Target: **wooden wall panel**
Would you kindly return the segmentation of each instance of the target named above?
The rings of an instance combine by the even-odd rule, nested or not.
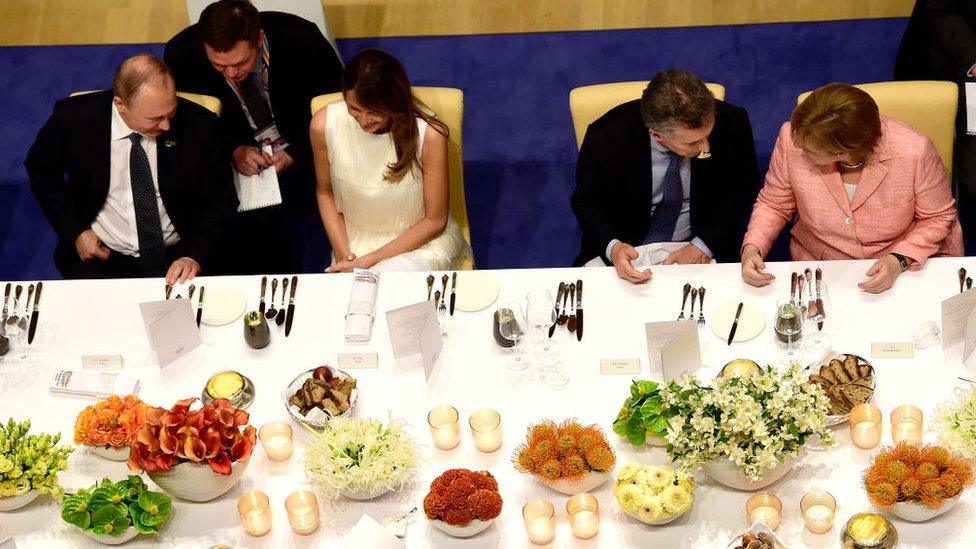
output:
[[[454,35],[671,27],[895,17],[906,17],[910,12],[915,0],[528,0],[324,0],[328,21],[336,38],[399,36]],[[116,44],[121,43],[162,43],[184,27],[187,19],[184,0],[0,0],[0,45]]]

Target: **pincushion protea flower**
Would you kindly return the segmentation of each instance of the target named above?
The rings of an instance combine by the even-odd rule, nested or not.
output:
[[[924,446],[902,443],[878,454],[864,475],[863,484],[872,503],[885,510],[900,502],[917,502],[934,509],[941,507],[946,500],[958,496],[973,480],[972,467],[968,461],[940,446]]]

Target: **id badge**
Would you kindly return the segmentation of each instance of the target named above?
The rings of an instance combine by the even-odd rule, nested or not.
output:
[[[273,153],[279,152],[287,148],[289,144],[279,132],[277,128],[276,123],[272,122],[271,124],[256,132],[254,135],[255,142],[260,146],[269,145],[272,149]]]

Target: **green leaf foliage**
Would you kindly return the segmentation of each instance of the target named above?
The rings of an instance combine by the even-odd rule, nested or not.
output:
[[[62,499],[61,506],[61,516],[66,522],[84,530],[88,529],[91,522],[91,513],[89,507],[89,503],[87,494],[81,493],[79,494],[67,495]]]
[[[172,500],[168,495],[148,490],[143,480],[137,476],[130,476],[126,479],[118,482],[113,482],[109,479],[104,479],[86,490],[80,490],[76,493],[66,495],[61,501],[61,515],[63,520],[83,530],[98,536],[120,536],[132,525],[142,534],[155,535],[172,512]]]
[[[667,427],[668,421],[671,417],[660,393],[661,386],[656,382],[648,380],[634,380],[630,387],[630,397],[625,400],[613,425],[613,429],[616,434],[634,445],[644,445],[649,432],[663,437]]]

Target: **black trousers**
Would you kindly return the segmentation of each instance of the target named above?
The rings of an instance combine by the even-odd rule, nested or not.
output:
[[[95,258],[82,262],[72,244],[70,249],[59,247],[55,255],[56,266],[65,279],[101,279],[124,278],[140,278],[144,276],[139,258],[112,250],[107,260]],[[183,241],[166,248],[167,268],[174,261],[185,255],[186,246]]]

